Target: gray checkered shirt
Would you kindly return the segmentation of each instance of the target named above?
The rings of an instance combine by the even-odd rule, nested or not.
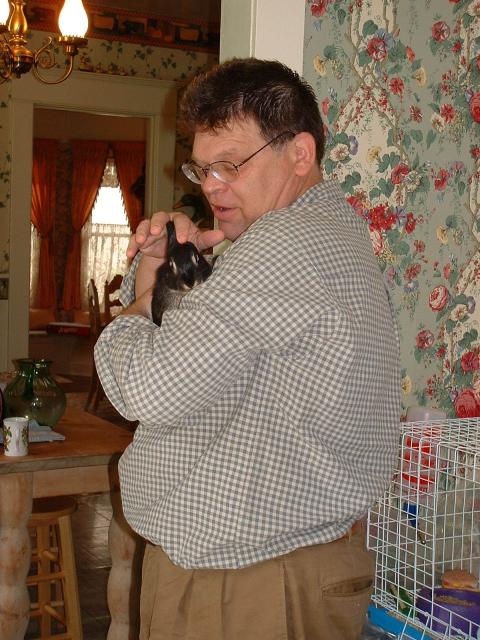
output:
[[[211,277],[185,296],[178,307],[165,312],[161,329],[144,317],[133,315],[120,316],[105,328],[95,348],[95,358],[99,376],[109,399],[124,417],[140,422],[132,442],[119,462],[123,507],[128,522],[141,536],[162,547],[174,563],[187,568],[237,568],[286,553],[298,547],[327,542],[342,536],[384,490],[392,473],[399,433],[400,393],[398,344],[388,298],[365,225],[347,204],[336,182],[329,181],[313,187],[288,208],[263,215],[218,259]],[[127,305],[133,298],[134,271],[125,278]]]

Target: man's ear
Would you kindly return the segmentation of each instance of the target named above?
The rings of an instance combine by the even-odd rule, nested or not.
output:
[[[316,145],[314,137],[309,132],[301,132],[296,135],[292,142],[295,159],[296,172],[298,176],[304,176],[308,174],[316,163]]]

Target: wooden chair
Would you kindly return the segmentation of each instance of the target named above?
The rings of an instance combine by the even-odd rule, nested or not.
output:
[[[102,322],[97,288],[93,279],[90,279],[88,286],[88,300],[90,327],[92,343],[92,347],[96,342],[104,326]],[[99,402],[104,396],[104,392],[98,376],[92,351],[92,370],[89,390],[84,408],[88,412],[92,406],[94,414],[96,412]]]
[[[113,318],[111,311],[111,307],[121,307],[121,304],[118,298],[118,292],[121,286],[124,277],[120,274],[116,274],[110,282],[106,281],[104,287],[104,325],[108,324]]]
[[[33,536],[32,567],[35,571],[27,577],[26,584],[33,589],[30,617],[38,618],[40,638],[51,640],[55,638],[74,640],[81,640],[83,636],[71,522],[70,516],[76,509],[76,501],[73,497],[65,496],[64,497],[38,498],[33,501],[33,510],[28,522],[28,526]]]

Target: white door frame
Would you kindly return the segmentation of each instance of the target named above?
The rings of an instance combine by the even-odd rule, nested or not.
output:
[[[12,359],[28,356],[31,182],[32,174],[33,120],[35,107],[88,112],[105,115],[142,117],[148,119],[146,147],[146,187],[145,210],[148,214],[160,209],[170,210],[173,203],[177,84],[171,81],[151,80],[101,74],[74,72],[70,78],[58,85],[43,85],[29,75],[0,86],[0,98],[7,102],[11,147],[10,215],[10,251],[7,354],[0,354],[0,364],[10,369]]]

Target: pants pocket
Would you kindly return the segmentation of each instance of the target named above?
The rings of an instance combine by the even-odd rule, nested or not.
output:
[[[358,640],[365,621],[373,586],[372,575],[347,580],[332,584],[324,588],[322,595],[325,610],[329,619],[329,623],[336,635],[332,636],[332,640]]]
[[[345,597],[361,595],[363,591],[368,591],[370,594],[373,585],[373,581],[371,576],[364,577],[343,581],[337,584],[329,585],[331,586],[325,588],[323,592],[324,597]]]

